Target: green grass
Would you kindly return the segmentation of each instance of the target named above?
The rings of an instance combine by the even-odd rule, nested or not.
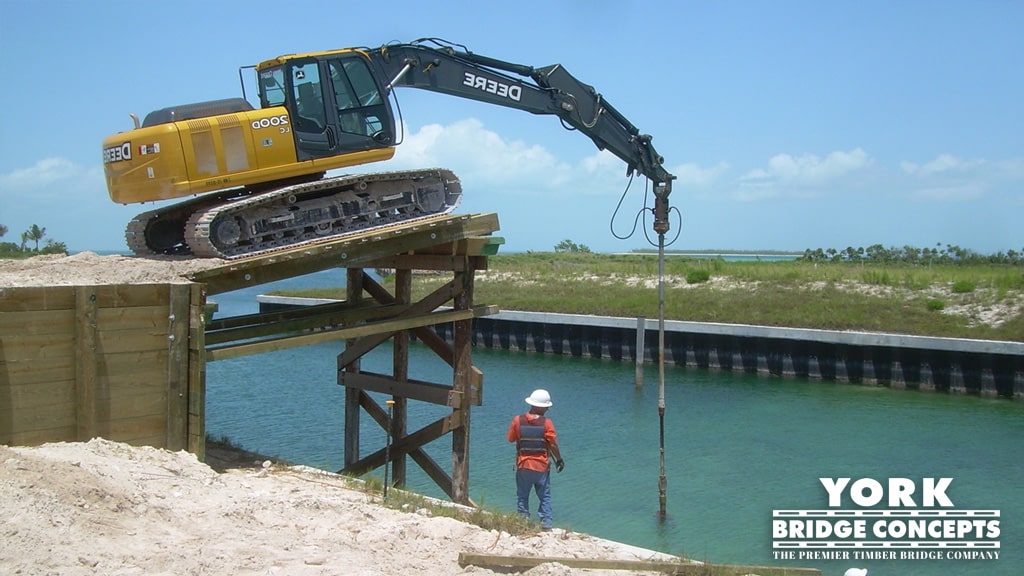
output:
[[[1024,269],[1018,266],[995,265],[917,266],[902,264],[818,263],[795,261],[726,262],[720,259],[700,259],[672,256],[665,259],[665,313],[666,319],[838,330],[869,331],[945,337],[1024,341]],[[490,256],[487,270],[476,273],[474,302],[495,305],[502,309],[655,318],[658,312],[658,263],[656,255],[614,255],[567,253],[529,253]],[[450,275],[415,275],[413,299],[417,299],[450,279]],[[288,293],[315,297],[344,298],[343,288]],[[999,319],[994,327],[990,315]]]

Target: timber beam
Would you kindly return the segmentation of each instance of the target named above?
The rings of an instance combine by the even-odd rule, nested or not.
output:
[[[362,371],[364,372],[342,372],[341,376],[343,385],[347,387],[373,392],[381,393],[453,408],[460,407],[462,392],[455,390],[450,386],[411,379],[400,381],[389,376]],[[479,391],[482,374],[471,392],[470,404],[474,406],[481,406],[481,400]]]
[[[713,564],[680,560],[631,560],[528,556],[516,556],[461,552],[458,561],[460,566],[464,567],[472,565],[492,569],[520,572],[547,563],[559,563],[572,569],[589,570],[619,570],[635,572],[656,572],[682,576],[701,576],[707,574],[720,574],[724,576],[737,576],[755,573],[760,575],[769,576],[820,575],[822,570],[811,568]]]
[[[342,301],[331,303],[300,307],[290,310],[239,316],[211,322],[206,326],[206,345],[214,345],[275,335],[313,330],[320,330],[395,317],[404,311],[408,306],[362,303],[354,305]]]
[[[350,339],[386,334],[390,335],[398,331],[455,321],[470,320],[476,317],[498,313],[498,307],[493,305],[480,305],[467,310],[452,310],[364,323],[358,325],[290,336],[285,336],[238,344],[229,344],[205,348],[208,362],[267,352],[275,351],[339,340]]]

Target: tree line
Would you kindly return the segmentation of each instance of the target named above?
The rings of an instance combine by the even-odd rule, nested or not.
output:
[[[21,233],[21,244],[0,241],[0,254],[16,255],[39,254],[67,254],[67,248],[64,242],[60,242],[46,237],[46,228],[33,224],[25,231]],[[7,226],[0,224],[0,238],[4,237],[9,230]],[[45,239],[41,248],[39,243]],[[31,241],[32,246],[28,247]]]
[[[811,262],[842,262],[886,264],[933,265],[969,265],[992,264],[1019,266],[1024,265],[1024,249],[1017,251],[1012,249],[1002,252],[987,255],[954,245],[937,243],[934,248],[921,248],[910,246],[886,248],[880,244],[875,244],[866,248],[860,247],[848,247],[843,250],[833,249],[808,249],[796,260]]]

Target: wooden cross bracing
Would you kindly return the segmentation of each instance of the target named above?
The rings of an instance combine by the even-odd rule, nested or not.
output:
[[[395,319],[420,317],[452,301],[454,313],[463,312],[463,318],[454,320],[454,341],[451,345],[425,326],[379,333],[347,341],[346,350],[338,356],[339,383],[346,387],[345,436],[345,465],[341,473],[360,475],[386,464],[386,453],[390,454],[395,485],[402,486],[406,480],[405,456],[410,456],[453,501],[470,504],[468,483],[470,407],[482,403],[482,374],[471,362],[472,317],[493,312],[489,306],[474,310],[472,296],[475,258],[463,257],[459,265],[452,267],[454,278],[413,305],[409,303],[411,292],[411,268],[396,268],[396,287],[394,296],[362,270],[349,268],[347,299],[351,303],[361,302],[364,291],[382,305],[398,304]],[[408,379],[408,349],[410,332],[453,368],[453,378],[451,386]],[[360,457],[359,444],[360,410],[365,410],[377,424],[390,433],[394,440],[389,449],[382,448],[364,457]],[[411,433],[407,432],[407,402],[411,399],[446,406],[453,412]],[[393,374],[389,376],[361,371],[360,357],[393,338]],[[452,436],[452,472],[450,476],[422,447],[451,432]],[[388,393],[395,401],[390,419],[387,411],[370,396],[368,392]]]

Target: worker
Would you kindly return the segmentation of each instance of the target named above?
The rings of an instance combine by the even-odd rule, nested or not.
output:
[[[508,441],[516,443],[517,451],[516,464],[517,512],[526,519],[530,519],[529,500],[531,490],[535,491],[539,499],[538,514],[543,531],[552,528],[552,513],[550,483],[550,459],[554,458],[556,470],[560,473],[564,468],[564,461],[560,453],[555,428],[551,420],[545,414],[552,405],[550,395],[545,389],[536,389],[524,400],[530,407],[528,412],[517,416],[512,419],[507,435]]]

